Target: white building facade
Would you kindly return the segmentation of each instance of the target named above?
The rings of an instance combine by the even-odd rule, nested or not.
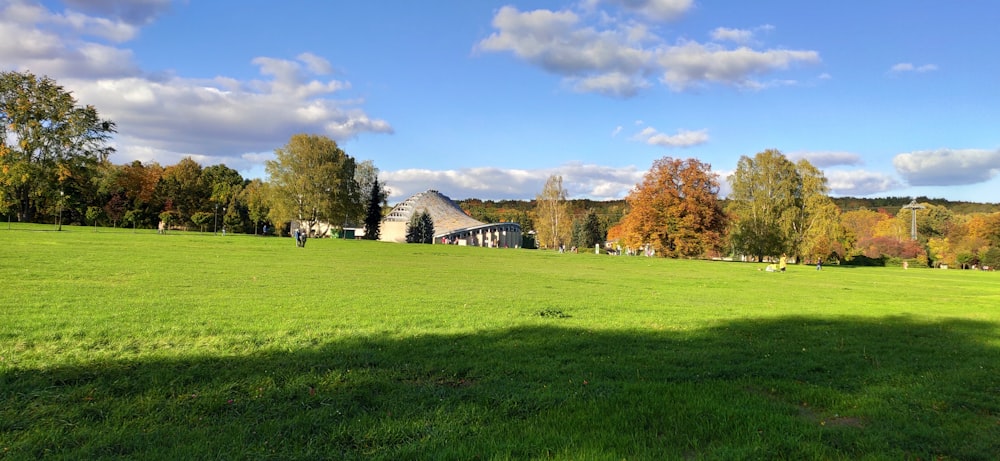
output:
[[[383,220],[380,227],[380,240],[405,243],[407,226],[414,214],[425,212],[429,214],[434,224],[434,244],[451,244],[471,246],[505,248],[517,248],[521,247],[522,231],[519,224],[510,222],[494,223],[483,223],[470,217],[448,197],[435,190],[429,190],[414,195],[395,206]]]

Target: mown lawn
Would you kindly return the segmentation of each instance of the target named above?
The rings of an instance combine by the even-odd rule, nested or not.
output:
[[[764,265],[459,247],[313,239],[301,250],[289,239],[64,227],[13,225],[0,233],[0,458],[11,459],[630,459],[997,459],[1000,445],[1000,274],[951,270],[791,266],[783,275],[759,271]]]

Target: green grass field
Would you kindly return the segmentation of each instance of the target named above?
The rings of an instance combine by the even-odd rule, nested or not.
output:
[[[790,266],[788,273],[766,273],[754,264],[314,239],[302,250],[289,239],[67,227],[56,233],[51,226],[14,225],[0,233],[0,459],[574,459],[997,459],[1000,445],[1000,274],[951,270]]]

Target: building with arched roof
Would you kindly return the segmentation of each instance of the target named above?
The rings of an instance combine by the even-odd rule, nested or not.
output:
[[[434,244],[446,243],[473,246],[517,248],[521,245],[521,229],[519,224],[507,222],[503,223],[483,223],[469,216],[451,199],[435,190],[428,190],[412,196],[396,205],[383,220],[380,227],[380,240],[405,243],[407,226],[414,215],[423,212],[428,212],[434,224]]]

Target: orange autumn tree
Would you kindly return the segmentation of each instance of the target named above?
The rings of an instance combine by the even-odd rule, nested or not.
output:
[[[717,174],[711,172],[710,165],[694,159],[681,160],[665,157],[655,161],[641,184],[637,185],[626,199],[630,209],[621,222],[620,234],[625,245],[632,248],[639,248],[649,244],[660,255],[671,257],[696,257],[718,250],[726,224],[725,215],[718,201],[719,182]]]

